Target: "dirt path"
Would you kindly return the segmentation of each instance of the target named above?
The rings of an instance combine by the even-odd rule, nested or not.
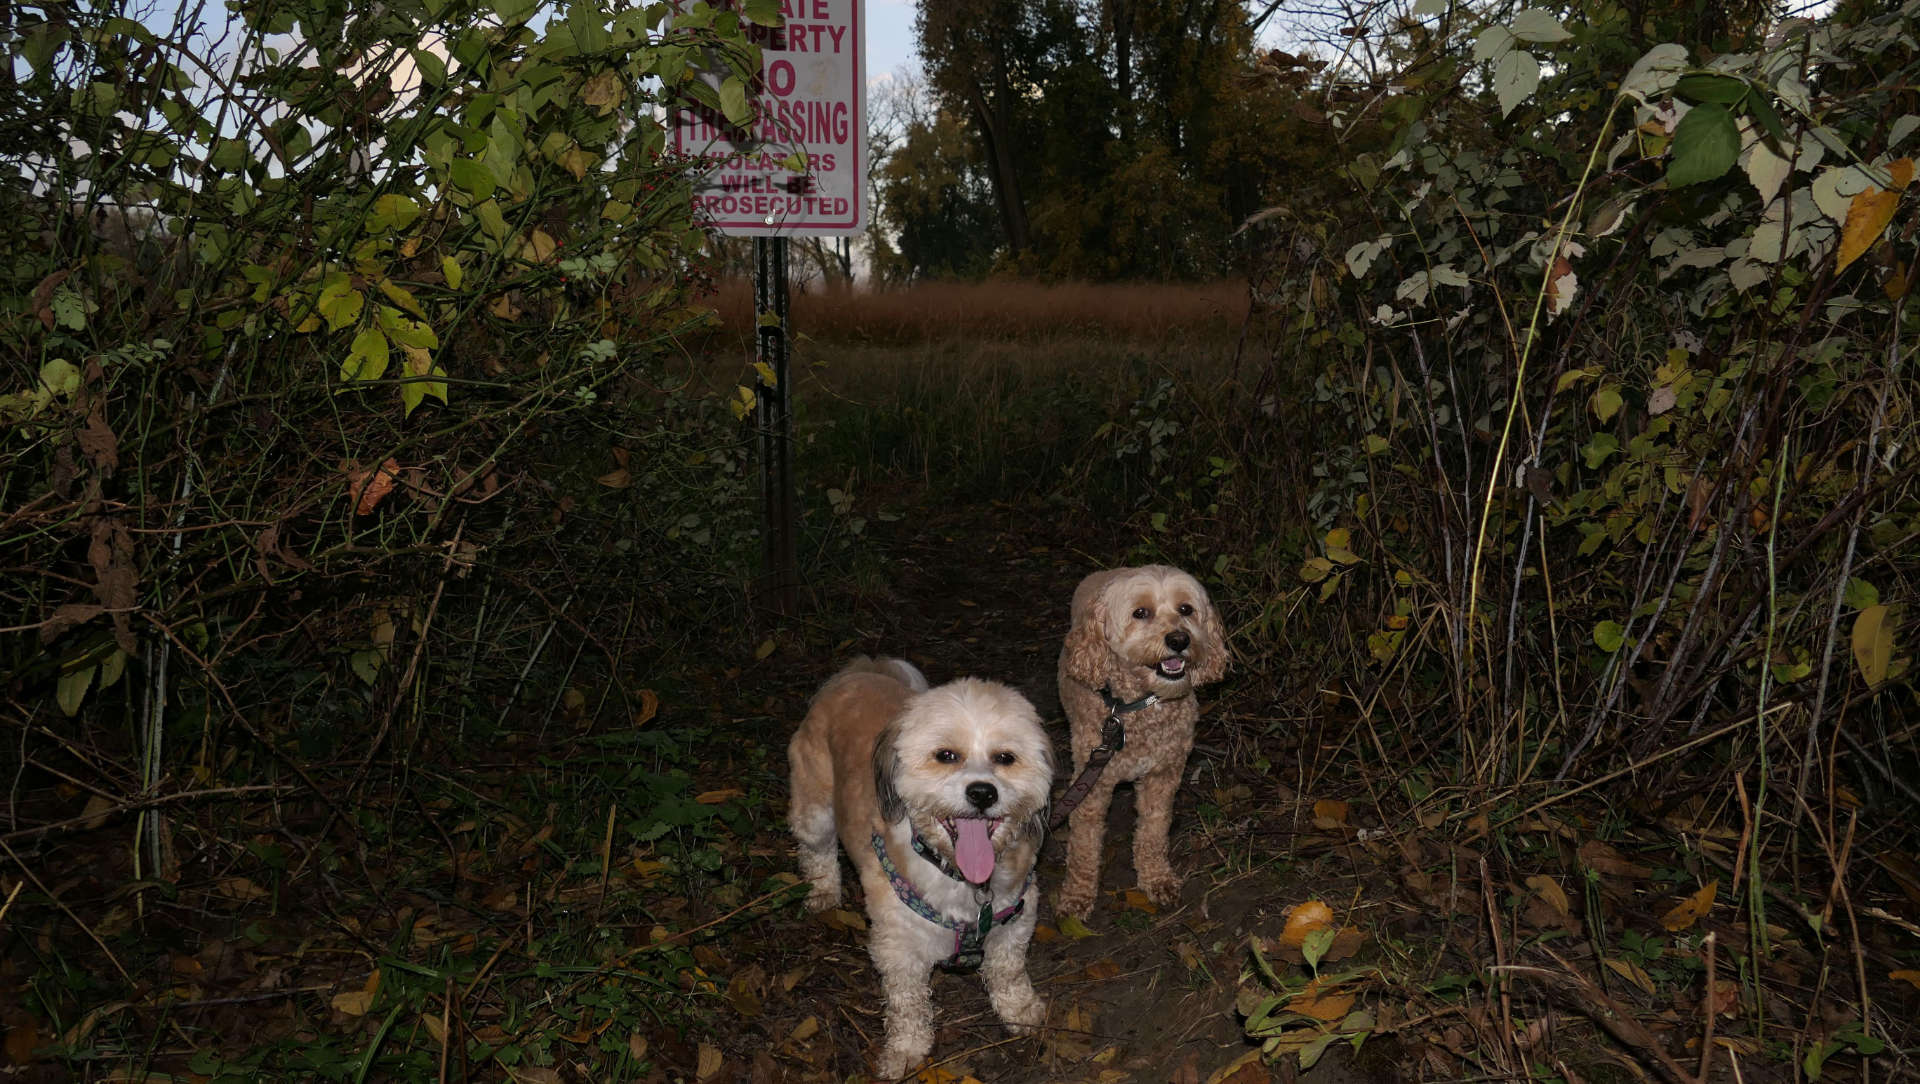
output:
[[[1131,787],[1122,787],[1114,804],[1103,869],[1107,893],[1079,939],[1061,934],[1051,904],[1064,858],[1064,836],[1049,839],[1041,858],[1042,910],[1028,969],[1051,1008],[1045,1037],[1011,1040],[994,1017],[976,976],[935,975],[938,1035],[934,1053],[951,1079],[1014,1084],[1085,1080],[1111,1084],[1172,1080],[1197,1084],[1250,1050],[1233,1009],[1249,931],[1277,933],[1286,907],[1302,898],[1302,868],[1283,859],[1286,841],[1256,812],[1283,797],[1270,780],[1250,768],[1253,735],[1268,724],[1237,707],[1236,692],[1259,684],[1242,675],[1217,689],[1202,722],[1175,818],[1173,851],[1188,878],[1181,906],[1157,913],[1133,893],[1130,846],[1133,812]],[[945,522],[898,524],[884,540],[893,596],[861,624],[885,630],[844,651],[892,652],[911,658],[936,682],[972,673],[1015,685],[1039,707],[1063,761],[1055,791],[1065,787],[1067,735],[1054,686],[1055,659],[1073,584],[1092,568],[1124,559],[1124,540],[1064,536],[1060,518],[1035,509],[996,506]],[[755,1056],[754,1080],[842,1080],[864,1070],[881,1026],[882,1001],[861,933],[836,916],[801,918],[795,913],[772,925],[758,957],[769,987],[764,1019],[753,1029],[771,1048]],[[1342,1080],[1341,1057],[1329,1056],[1311,1079]],[[1235,1080],[1268,1080],[1263,1068]],[[822,658],[819,677],[837,664]],[[788,698],[803,705],[807,688]]]

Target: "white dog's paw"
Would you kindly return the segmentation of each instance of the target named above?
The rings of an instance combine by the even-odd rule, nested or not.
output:
[[[926,1057],[927,1050],[916,1051],[903,1050],[889,1045],[881,1051],[876,1063],[876,1071],[878,1079],[888,1081],[898,1080],[908,1075],[909,1071],[918,1066]]]
[[[1019,1036],[1032,1035],[1046,1023],[1046,1003],[1030,988],[994,1001],[995,1008],[1012,1035]]]
[[[829,889],[817,886],[808,895],[805,906],[809,912],[818,913],[838,906],[841,901],[841,894],[838,888]]]

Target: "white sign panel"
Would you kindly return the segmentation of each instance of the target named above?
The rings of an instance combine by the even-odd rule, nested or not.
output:
[[[696,212],[725,234],[744,236],[844,235],[859,233],[866,225],[865,180],[865,131],[864,0],[781,0],[783,26],[748,28],[763,53],[762,70],[749,92],[755,118],[747,130],[732,126],[719,112],[701,106],[676,112],[671,135],[673,151],[705,161],[708,169],[695,180],[693,199]]]

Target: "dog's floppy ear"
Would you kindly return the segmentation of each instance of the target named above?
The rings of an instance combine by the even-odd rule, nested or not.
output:
[[[1201,639],[1191,679],[1194,685],[1206,685],[1220,680],[1225,674],[1231,655],[1221,620],[1210,599],[1203,596],[1200,618]]]
[[[895,784],[895,778],[900,769],[899,757],[895,748],[900,726],[897,720],[888,725],[880,734],[873,751],[873,771],[877,803],[881,817],[886,823],[896,823],[906,815],[906,805]]]
[[[1051,800],[1041,804],[1027,819],[1026,834],[1037,840],[1043,840],[1048,832],[1051,818]],[[1041,744],[1040,757],[1045,779],[1049,781],[1048,793],[1051,794],[1051,782],[1054,770],[1054,751],[1050,740]]]
[[[1106,639],[1107,609],[1104,598],[1096,598],[1091,604],[1073,614],[1073,622],[1063,642],[1063,659],[1065,674],[1079,683],[1097,689],[1106,683],[1111,669],[1111,652]]]

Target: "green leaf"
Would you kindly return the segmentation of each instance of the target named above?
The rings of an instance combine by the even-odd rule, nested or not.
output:
[[[504,240],[511,231],[496,201],[489,199],[473,207],[473,213],[479,220],[485,232],[496,240]]]
[[[377,380],[383,376],[389,364],[389,345],[386,335],[376,328],[366,328],[357,334],[352,343],[349,355],[341,368],[340,379],[346,383]]]
[[[493,0],[492,6],[504,24],[510,27],[524,22],[538,10],[540,0]]]
[[[1517,13],[1510,24],[1511,33],[1520,41],[1532,43],[1551,43],[1566,40],[1572,36],[1550,12],[1530,7]]]
[[[729,122],[738,127],[746,127],[752,120],[745,83],[738,76],[728,76],[719,88],[719,101],[723,113]]]
[[[1847,581],[1844,591],[1844,602],[1851,609],[1865,609],[1879,604],[1879,595],[1877,589],[1869,582],[1854,576]]]
[[[1301,947],[1302,955],[1308,966],[1317,972],[1318,964],[1337,936],[1337,931],[1332,924],[1317,926],[1305,935]]]
[[[783,22],[780,0],[746,0],[743,9],[746,16],[751,22],[763,26],[780,26]]]
[[[75,716],[78,712],[95,675],[97,667],[90,666],[85,669],[64,674],[58,679],[56,690],[56,700],[63,714],[69,717]]]
[[[244,167],[248,158],[247,145],[241,140],[228,138],[219,140],[214,143],[209,158],[210,163],[217,169],[234,173]]]
[[[1592,634],[1593,641],[1601,650],[1610,654],[1618,651],[1624,642],[1624,628],[1618,623],[1611,620],[1603,620],[1595,625]]]
[[[1736,121],[1732,114],[1722,106],[1710,103],[1696,106],[1681,119],[1675,131],[1672,146],[1672,160],[1667,169],[1667,179],[1670,186],[1675,188],[1716,179],[1734,165],[1740,151],[1740,138]]]
[[[1607,458],[1618,452],[1620,446],[1616,437],[1609,433],[1598,433],[1582,449],[1585,465],[1590,469],[1596,469],[1604,463]]]
[[[1087,927],[1078,917],[1071,915],[1066,915],[1059,918],[1057,925],[1060,932],[1065,936],[1073,940],[1081,940],[1089,937],[1096,936],[1096,932]]]
[[[1501,106],[1502,115],[1506,116],[1537,89],[1540,79],[1540,64],[1532,54],[1517,48],[1502,55],[1495,64],[1494,79],[1494,90]]]
[[[467,158],[453,160],[450,166],[450,179],[454,186],[469,194],[475,203],[489,199],[497,187],[497,181],[493,174],[479,161]]]
[[[1590,406],[1598,420],[1604,423],[1610,421],[1622,406],[1623,399],[1617,386],[1608,386],[1598,389],[1590,398]]]
[[[445,84],[447,75],[445,61],[437,54],[428,49],[412,49],[411,55],[421,75],[424,85],[440,86]]]
[[[371,225],[376,229],[389,228],[398,231],[404,230],[420,217],[421,209],[417,203],[408,196],[390,193],[381,196],[375,201]]]
[[[441,264],[442,272],[449,289],[460,290],[464,275],[463,269],[455,257],[450,255],[443,258]]]
[[[1734,105],[1747,96],[1749,86],[1744,80],[1717,73],[1693,73],[1681,77],[1674,86],[1675,93],[1693,102]]]
[[[1856,618],[1851,631],[1851,647],[1862,676],[1869,688],[1877,686],[1887,679],[1895,648],[1892,623],[1888,618],[1889,610],[1887,605],[1877,603],[1860,611]]]
[[[1789,146],[1786,131],[1779,116],[1770,103],[1767,95],[1758,88],[1749,87],[1745,100],[1745,108],[1748,113],[1758,120],[1769,136],[1781,147]]]
[[[1339,1037],[1338,1033],[1329,1032],[1310,1041],[1300,1048],[1298,1055],[1300,1068],[1303,1071],[1311,1069],[1316,1064],[1332,1041]]]

